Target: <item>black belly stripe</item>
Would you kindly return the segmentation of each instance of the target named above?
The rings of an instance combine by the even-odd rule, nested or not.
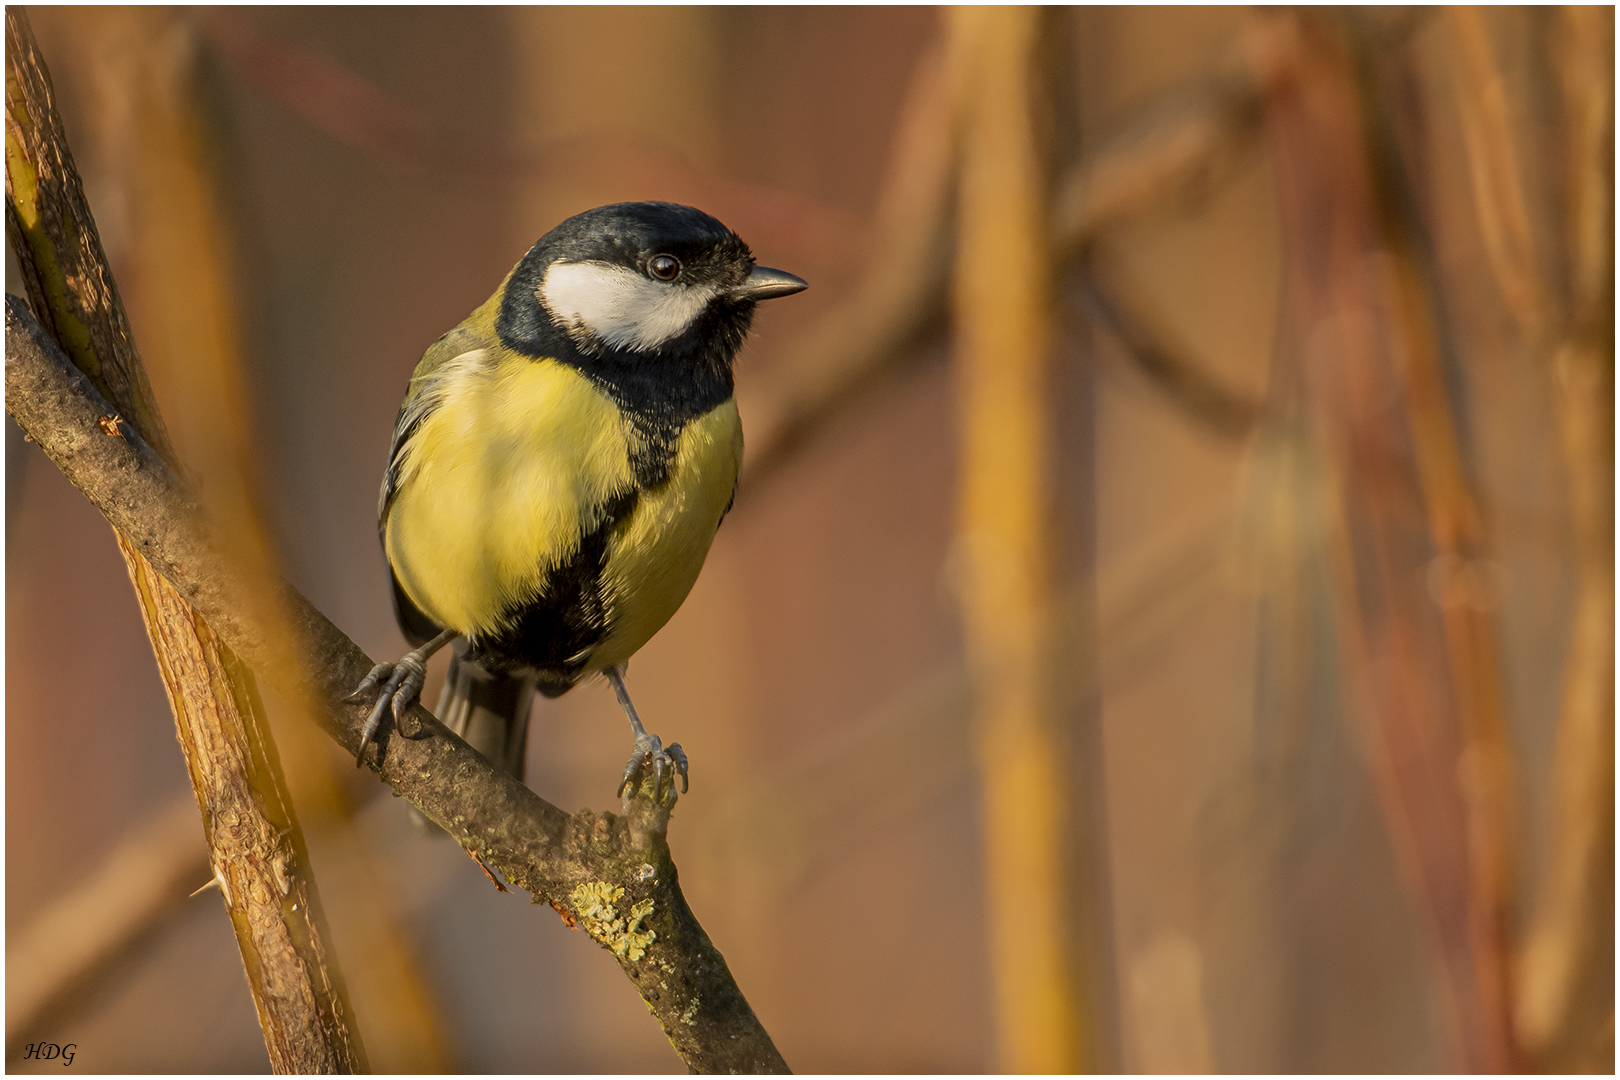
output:
[[[603,509],[599,525],[582,539],[573,557],[547,575],[542,595],[507,614],[514,617],[510,628],[495,635],[481,635],[472,642],[469,656],[488,669],[498,671],[533,671],[538,675],[540,692],[551,698],[564,693],[578,680],[587,654],[605,639],[610,631],[601,579],[606,564],[608,543],[614,531],[627,522],[641,496],[638,488],[616,496]]]
[[[629,459],[636,485],[641,491],[651,491],[663,485],[670,478],[678,454],[680,440],[686,421],[675,421],[634,412],[626,412],[636,437],[632,440]]]

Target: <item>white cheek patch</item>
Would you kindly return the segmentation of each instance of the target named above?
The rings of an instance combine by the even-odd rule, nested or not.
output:
[[[549,265],[537,296],[555,319],[575,330],[584,330],[609,347],[643,351],[653,349],[683,333],[718,293],[712,286],[693,287],[655,282],[628,268],[596,261],[568,262],[560,260]]]

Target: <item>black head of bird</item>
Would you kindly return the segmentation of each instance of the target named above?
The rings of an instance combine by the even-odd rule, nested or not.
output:
[[[630,720],[637,744],[620,791],[644,768],[655,774],[654,795],[661,795],[667,776],[686,777],[686,756],[644,732],[622,683],[625,663],[674,613],[695,581],[713,536],[733,499],[743,443],[733,393],[732,366],[759,302],[805,289],[800,278],[756,264],[746,243],[713,217],[689,207],[647,201],[599,207],[568,219],[534,244],[487,303],[428,349],[414,375],[396,425],[378,520],[401,627],[417,649],[395,664],[378,665],[356,695],[375,702],[363,734],[362,755],[391,701],[396,719],[420,693],[426,656],[460,638],[438,717],[520,777],[531,690],[555,697],[592,672],[606,675]]]
[[[681,371],[702,379],[708,366],[728,366],[747,332],[757,301],[801,291],[806,283],[792,275],[757,266],[747,245],[720,221],[693,208],[666,203],[648,202],[607,205],[569,218],[541,239],[517,265],[505,289],[496,328],[509,346],[531,356],[554,355],[568,343],[587,356],[602,358],[602,364],[636,368],[653,356],[674,364]]]

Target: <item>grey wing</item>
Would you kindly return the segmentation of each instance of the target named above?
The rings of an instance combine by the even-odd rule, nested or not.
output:
[[[481,334],[463,325],[447,333],[428,348],[414,372],[394,425],[386,468],[379,494],[378,509],[379,534],[385,529],[388,511],[397,492],[404,450],[420,426],[437,408],[442,400],[442,382],[437,378],[456,358],[485,349],[489,343]]]
[[[391,440],[388,463],[379,494],[378,515],[379,537],[384,538],[389,508],[398,491],[405,449],[415,433],[443,399],[443,376],[457,359],[472,354],[481,354],[487,342],[473,330],[460,326],[446,334],[428,348],[415,370],[405,399],[398,413]],[[397,575],[390,566],[391,594],[396,620],[406,638],[416,647],[438,635],[441,628],[405,595]]]

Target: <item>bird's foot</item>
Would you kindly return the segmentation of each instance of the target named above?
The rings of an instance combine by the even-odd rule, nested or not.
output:
[[[362,736],[356,758],[357,767],[362,763],[365,750],[379,731],[385,713],[391,708],[397,726],[404,715],[419,698],[425,682],[425,660],[412,651],[396,662],[377,664],[346,701],[362,703],[374,697],[374,705],[362,728]]]
[[[688,758],[678,743],[663,747],[659,735],[638,735],[632,754],[626,765],[622,779],[616,794],[622,797],[627,789],[633,789],[639,776],[649,769],[654,777],[654,802],[662,800],[666,784],[673,796],[676,777],[680,782],[680,794],[685,794],[688,788]]]

